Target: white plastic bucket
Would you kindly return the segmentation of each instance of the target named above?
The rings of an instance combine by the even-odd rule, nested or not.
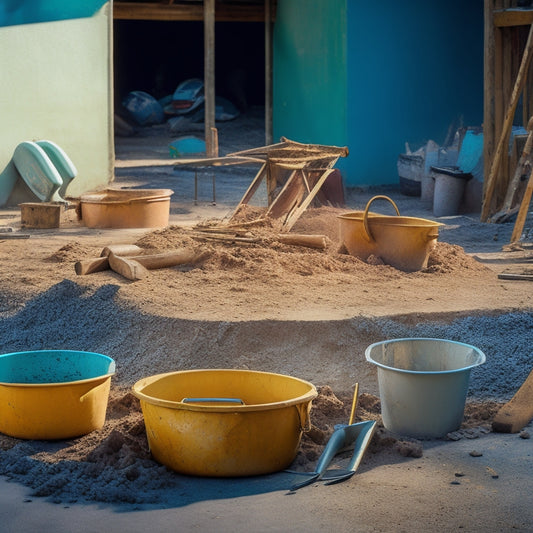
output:
[[[395,433],[416,438],[439,438],[459,428],[462,422],[471,369],[485,362],[485,354],[475,347],[467,344],[448,340],[428,338],[405,338],[374,343],[365,350],[366,360],[378,366],[377,370],[383,422],[385,428]]]

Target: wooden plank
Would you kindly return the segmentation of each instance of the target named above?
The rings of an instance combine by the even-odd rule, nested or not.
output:
[[[516,33],[515,28],[502,28],[501,56],[503,61],[502,70],[502,104],[511,101],[513,93],[514,83],[518,72],[517,59],[515,55],[520,59],[520,54],[521,48],[515,49],[518,44],[516,41]],[[505,189],[509,179],[509,152],[507,148],[501,153],[501,160],[492,198],[492,206],[499,206],[502,199],[502,190]],[[505,115],[500,122],[501,127],[500,134],[503,129],[505,121]],[[505,104],[500,107],[504,112],[506,111]],[[509,140],[511,135],[509,132]]]
[[[290,213],[285,222],[283,226],[283,229],[288,232],[293,226],[302,214],[307,208],[316,195],[318,191],[331,173],[335,170],[330,168],[328,171],[324,172],[311,191],[304,200],[297,208],[294,212]]]
[[[224,156],[222,157],[203,158],[193,159],[182,159],[170,161],[160,166],[167,166],[174,165],[175,167],[188,166],[197,166],[201,167],[216,166],[243,165],[256,164],[265,164],[263,159],[249,157],[231,156]],[[149,165],[153,167],[158,165]]]
[[[503,31],[500,27],[495,30],[495,75],[494,98],[494,134],[493,157],[490,159],[488,172],[483,176],[488,177],[490,173],[490,163],[492,162],[498,141],[502,131],[505,114],[503,79]],[[486,180],[483,184],[486,185]]]
[[[484,176],[488,176],[490,172],[490,162],[493,156],[495,140],[495,133],[494,129],[495,119],[495,35],[493,21],[493,0],[485,0],[484,5],[484,111],[483,128],[484,144],[483,146]]]
[[[146,254],[122,256],[111,250],[108,254],[97,258],[92,258],[76,262],[75,269],[77,275],[85,275],[110,269],[111,265],[109,258],[112,254],[116,258],[122,258],[134,261],[149,270],[154,269],[171,267],[186,264],[192,264],[201,259],[201,254],[197,254],[192,250],[184,248],[173,250],[156,254]]]
[[[515,206],[516,199],[515,196],[523,175],[527,167],[533,168],[531,158],[531,154],[533,147],[533,116],[529,122],[527,128],[529,131],[527,138],[514,172],[513,176],[508,185],[507,191],[501,210],[491,217],[491,222],[503,222],[512,213]]]
[[[493,21],[495,27],[500,27],[524,26],[533,24],[533,10],[530,8],[523,8],[521,9],[507,9],[494,11],[493,16]]]
[[[242,237],[238,236],[219,233],[215,233],[198,231],[189,233],[192,238],[203,240],[208,240],[221,241],[229,243],[246,244],[255,244],[260,242],[260,239],[256,237]]]
[[[158,3],[142,2],[126,2],[114,1],[113,6],[113,19],[118,20],[149,20],[172,21],[204,21],[204,8],[202,3],[172,4],[170,5]],[[265,12],[262,4],[230,4],[217,2],[216,9],[216,22],[265,22]],[[272,23],[275,19],[275,9],[271,10]]]
[[[130,258],[115,256],[112,252],[108,257],[109,265],[112,270],[129,280],[134,281],[144,279],[148,274],[148,270],[140,263]]]
[[[529,207],[533,193],[533,171],[532,169],[529,179],[520,207],[512,234],[510,243],[519,242],[526,220]]]
[[[505,404],[498,412],[493,419],[492,426],[493,430],[497,432],[510,433],[517,433],[530,422],[533,417],[533,369],[522,385],[510,401]]]
[[[227,156],[236,157],[257,155],[256,156],[262,155],[266,157],[266,155],[270,150],[280,148],[284,148],[290,146],[290,143],[286,141],[281,142],[277,143],[271,145],[238,151],[227,154]]]
[[[143,253],[143,249],[137,245],[131,244],[112,244],[104,247],[100,255],[102,257],[108,257],[112,253],[119,256],[132,256],[139,255]]]
[[[213,154],[213,157],[218,158],[219,156],[219,150],[218,133],[218,129],[214,127],[212,129],[211,127],[211,132],[212,146],[211,146]]]
[[[303,183],[299,172],[293,172],[267,211],[267,216],[275,219],[279,219],[291,211],[295,205],[298,206],[304,197],[306,193],[305,187]]]

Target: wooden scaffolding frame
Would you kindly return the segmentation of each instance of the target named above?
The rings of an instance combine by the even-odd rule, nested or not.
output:
[[[485,0],[484,5],[485,46],[484,67],[484,184],[481,220],[499,222],[506,215],[517,212],[532,165],[531,151],[524,150],[519,157],[511,157],[508,149],[512,126],[518,124],[526,127],[533,115],[533,70],[530,66],[533,55],[533,7],[525,8],[518,6],[518,0]]]

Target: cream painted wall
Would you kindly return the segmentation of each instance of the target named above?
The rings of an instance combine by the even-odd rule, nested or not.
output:
[[[0,33],[0,172],[5,168],[18,144],[23,141],[47,139],[57,143],[68,155],[78,170],[78,174],[69,187],[67,195],[77,197],[82,193],[108,184],[113,178],[114,145],[112,127],[112,77],[111,73],[112,43],[111,35],[112,21],[111,5],[108,1],[93,17],[2,27]]]

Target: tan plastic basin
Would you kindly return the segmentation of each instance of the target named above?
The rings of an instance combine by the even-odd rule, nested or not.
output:
[[[170,198],[173,193],[171,189],[113,189],[109,188],[99,192],[82,195],[80,199],[81,217],[84,225],[90,228],[161,228],[168,226],[170,206]]]

